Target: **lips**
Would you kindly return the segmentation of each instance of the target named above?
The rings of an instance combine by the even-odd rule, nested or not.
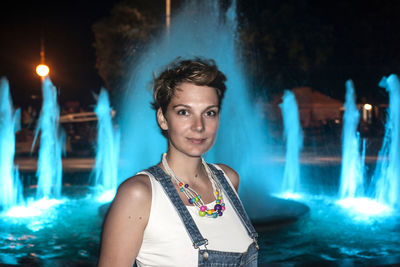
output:
[[[204,138],[188,138],[188,141],[192,143],[193,144],[202,144],[204,143],[206,139]]]

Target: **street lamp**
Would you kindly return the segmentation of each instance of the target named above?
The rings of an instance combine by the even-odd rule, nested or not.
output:
[[[368,110],[372,110],[372,105],[367,103],[365,104],[364,105],[364,109],[370,111]]]
[[[362,112],[363,121],[368,122],[366,123],[371,123],[372,117],[372,110],[373,108],[371,104],[366,103],[366,104],[363,105]]]
[[[49,75],[50,70],[48,66],[42,63],[43,64],[39,64],[36,68],[36,73],[42,78],[44,78]]]
[[[40,54],[41,58],[41,62],[36,68],[36,73],[41,77],[42,81],[48,76],[50,71],[49,67],[45,64],[45,58],[44,41],[43,37],[42,35],[41,42],[41,49]]]
[[[170,24],[171,8],[171,0],[166,0],[166,30],[168,38],[169,36],[170,28]]]

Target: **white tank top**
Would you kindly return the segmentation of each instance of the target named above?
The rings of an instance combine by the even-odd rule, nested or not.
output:
[[[175,208],[164,191],[160,183],[148,172],[142,172],[139,174],[145,174],[149,176],[152,188],[152,200],[149,220],[144,232],[142,244],[136,259],[137,265],[141,267],[155,266],[192,267],[198,266],[198,249],[194,248],[188,233]],[[237,252],[242,253],[247,250],[252,241],[240,219],[234,210],[228,198],[224,198],[226,209],[222,217],[215,218],[199,217],[197,208],[193,206],[187,206],[188,209],[202,236],[208,240],[207,249],[229,252]],[[213,208],[215,201],[206,205],[210,208]],[[225,176],[232,188],[229,178]]]

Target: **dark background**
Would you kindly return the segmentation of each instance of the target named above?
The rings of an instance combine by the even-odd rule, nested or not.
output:
[[[338,99],[344,99],[344,84],[347,79],[353,79],[359,101],[380,102],[387,101],[386,92],[377,86],[381,78],[392,73],[399,73],[400,61],[398,50],[400,43],[399,17],[400,13],[400,1],[360,1],[338,1],[238,0],[240,35],[243,40],[243,54],[248,66],[250,83],[262,94],[277,94],[283,89],[306,85]],[[94,38],[92,27],[93,23],[102,18],[110,15],[110,10],[119,1],[71,1],[18,1],[2,5],[0,20],[0,75],[9,79],[14,105],[23,107],[40,97],[40,79],[35,73],[35,67],[40,61],[41,37],[44,41],[46,62],[51,67],[51,79],[59,91],[59,99],[62,104],[68,101],[80,101],[83,106],[94,105],[93,93],[97,93],[105,83],[99,76],[95,67],[96,58],[93,46]],[[151,1],[131,0],[143,8],[159,10],[163,8],[165,0]]]
[[[71,1],[14,1],[2,6],[0,29],[1,40],[0,45],[0,76],[5,76],[9,81],[11,91],[15,105],[26,106],[32,99],[32,95],[40,98],[41,92],[40,78],[35,73],[36,65],[40,63],[41,37],[44,41],[46,64],[50,65],[50,75],[53,82],[59,91],[59,98],[61,102],[78,100],[85,104],[94,103],[92,92],[98,93],[103,83],[95,68],[95,52],[92,44],[94,40],[91,25],[100,18],[109,15],[110,10],[116,1]]]

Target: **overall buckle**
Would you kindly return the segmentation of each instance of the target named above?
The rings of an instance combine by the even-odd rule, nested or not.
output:
[[[258,241],[256,237],[253,237],[253,242],[254,240],[256,250],[258,251],[259,249]]]
[[[206,243],[200,246],[197,246],[194,242],[193,245],[195,249],[199,249],[199,252],[202,256],[205,261],[208,260],[209,254],[207,250],[208,241],[209,240],[205,239]],[[204,247],[203,251],[201,251],[201,246],[205,246]]]

